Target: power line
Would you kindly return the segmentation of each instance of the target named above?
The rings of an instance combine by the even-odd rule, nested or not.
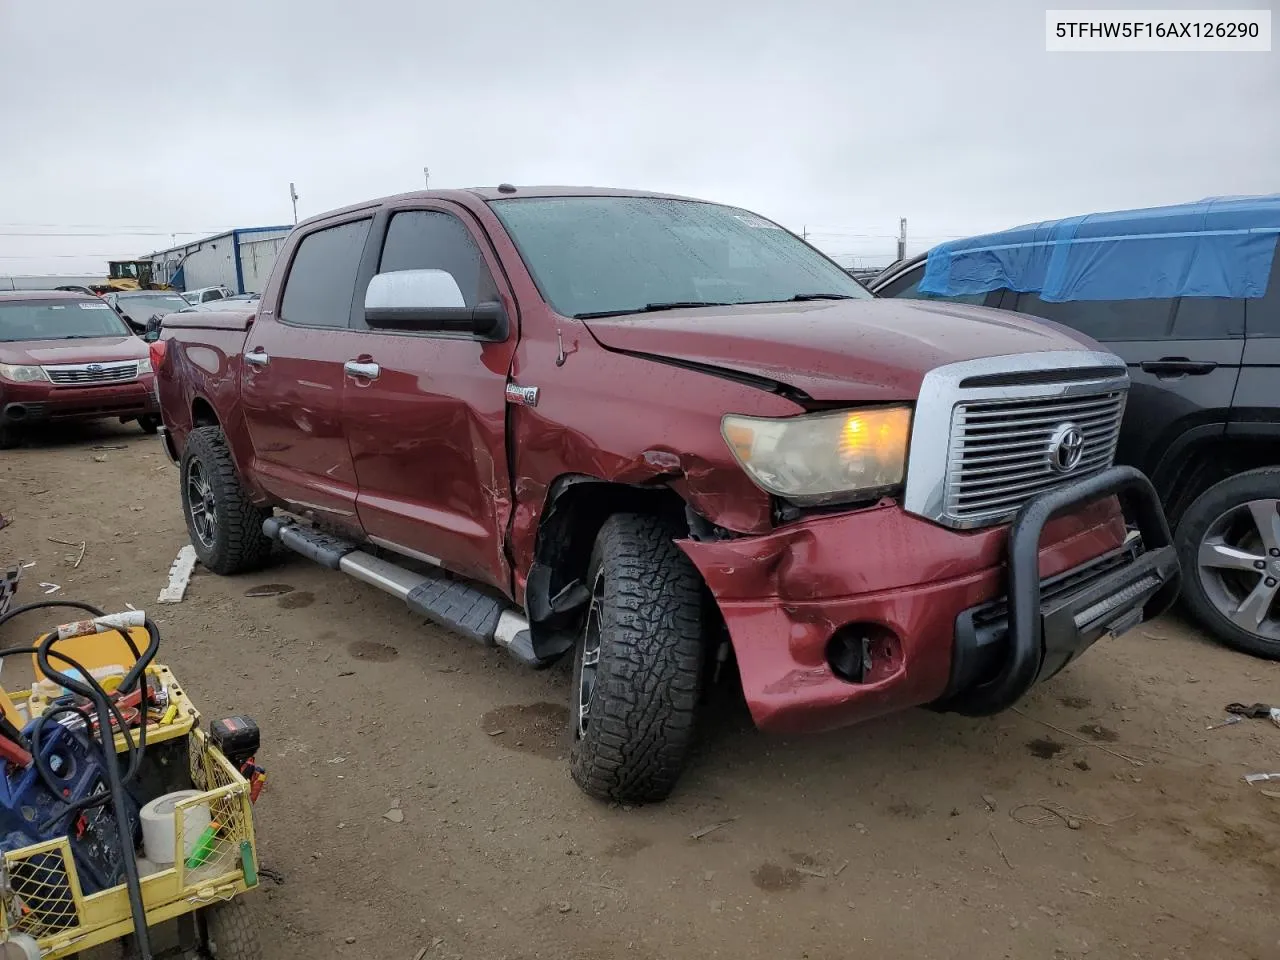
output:
[[[233,229],[229,226],[214,227],[191,230],[175,230],[162,225],[88,224],[42,223],[18,222],[0,222],[0,227],[9,228],[83,229],[120,231],[134,229],[150,231],[159,231],[165,234],[174,233],[202,233],[223,231]]]
[[[877,239],[898,240],[898,234],[873,234],[851,233],[835,231],[821,231],[809,230],[809,236],[830,237],[857,239]],[[972,234],[964,235],[927,235],[915,236],[912,240],[935,240],[966,239]]]
[[[9,237],[36,238],[46,237],[53,238],[66,238],[87,237],[91,238],[112,237],[164,237],[185,236],[199,236],[204,235],[204,231],[177,231],[155,232],[124,231],[92,233],[18,232],[0,231],[0,236]]]
[[[82,254],[56,254],[34,255],[0,255],[0,260],[34,260],[57,259],[79,259],[83,260],[96,259],[109,259],[117,257],[115,253],[84,253]]]

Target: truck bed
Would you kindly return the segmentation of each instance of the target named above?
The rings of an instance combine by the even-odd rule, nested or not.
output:
[[[190,313],[174,313],[166,316],[163,323],[164,330],[219,330],[245,332],[249,329],[256,314],[256,308],[244,308],[213,311],[198,311]]]

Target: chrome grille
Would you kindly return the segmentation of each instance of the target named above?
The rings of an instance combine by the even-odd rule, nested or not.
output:
[[[43,368],[53,384],[80,385],[127,382],[138,378],[138,361],[122,362],[47,366]]]
[[[944,498],[948,518],[970,526],[1007,519],[1026,501],[1061,484],[1100,472],[1112,464],[1126,397],[1126,391],[1117,389],[1100,393],[1069,396],[979,400],[958,403],[954,408]],[[1082,437],[1078,461],[1065,470],[1054,462],[1058,439],[1072,424]]]
[[[1129,381],[1123,360],[1113,354],[1086,350],[1047,350],[959,361],[932,369],[922,379],[915,409],[902,502],[905,511],[952,528],[972,528],[1006,522],[1028,499],[1103,470],[1112,464]],[[1051,464],[1049,454],[1079,448],[1078,462]]]

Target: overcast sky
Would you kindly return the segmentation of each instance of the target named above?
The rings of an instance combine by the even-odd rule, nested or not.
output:
[[[1280,189],[1280,54],[1046,54],[1043,4],[1024,0],[797,0],[671,0],[626,4],[581,0],[477,0],[456,4],[400,0],[234,0],[104,3],[100,0],[0,1],[0,274],[101,272],[107,256],[129,257],[225,227],[290,223],[289,181],[298,185],[300,215],[422,186],[424,164],[434,187],[546,183],[628,186],[696,195],[751,208],[810,236],[832,254],[887,258],[900,215],[908,219],[909,250],[922,250],[943,238],[1078,213]],[[1167,7],[1276,7],[1278,0],[1164,2]],[[23,233],[101,233],[107,236],[14,236]]]

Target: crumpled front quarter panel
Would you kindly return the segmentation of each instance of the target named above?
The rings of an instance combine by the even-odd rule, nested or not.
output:
[[[735,460],[721,434],[721,416],[730,412],[761,416],[787,416],[803,412],[796,404],[777,395],[704,373],[601,349],[579,322],[561,321],[565,363],[555,364],[560,347],[555,338],[530,337],[522,341],[513,376],[518,385],[539,387],[537,406],[513,406],[511,448],[514,452],[516,510],[513,525],[513,552],[517,570],[527,570],[532,561],[537,526],[551,486],[560,476],[575,474],[618,483],[668,485],[709,521],[739,533],[762,533],[771,528],[770,500]]]

